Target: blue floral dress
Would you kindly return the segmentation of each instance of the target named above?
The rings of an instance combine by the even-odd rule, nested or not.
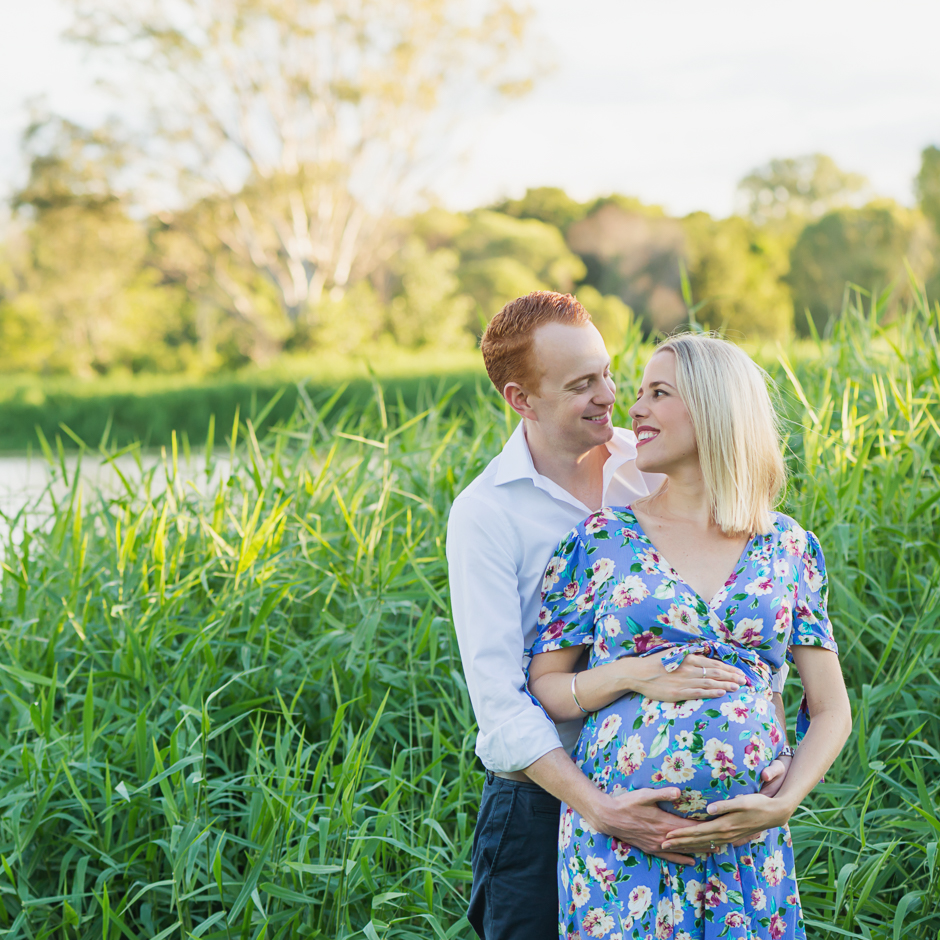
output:
[[[662,808],[683,816],[706,820],[706,804],[761,789],[760,773],[782,749],[783,738],[771,700],[770,679],[783,663],[790,645],[818,646],[837,652],[826,610],[828,588],[823,556],[816,538],[784,514],[775,514],[772,532],[752,538],[720,592],[708,603],[683,582],[646,536],[631,509],[601,509],[566,536],[549,563],[543,584],[540,632],[532,654],[574,645],[590,646],[588,669],[625,656],[641,656],[670,649],[663,665],[673,671],[689,653],[703,654],[737,666],[746,674],[747,685],[718,699],[663,703],[630,693],[587,718],[572,757],[598,788],[612,793],[652,786],[677,786],[683,791],[679,803],[661,803]],[[736,940],[805,938],[789,828],[768,829],[763,839],[738,848],[727,845],[691,866],[674,865],[592,830],[575,811],[563,804],[559,834],[560,935],[564,938],[605,938],[611,940],[694,940],[717,938]]]

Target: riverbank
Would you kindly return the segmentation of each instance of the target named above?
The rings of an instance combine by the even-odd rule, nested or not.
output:
[[[67,450],[78,447],[80,441],[95,448],[103,442],[116,447],[139,441],[145,448],[167,445],[175,430],[179,440],[202,446],[213,418],[216,440],[222,439],[238,413],[241,418],[251,418],[256,426],[287,419],[295,410],[299,396],[306,395],[315,403],[324,403],[337,394],[339,406],[373,398],[375,380],[379,381],[389,403],[401,401],[412,410],[424,394],[440,394],[456,385],[460,387],[452,400],[461,401],[473,393],[478,382],[486,379],[477,350],[449,352],[406,352],[390,349],[378,349],[354,358],[327,356],[283,359],[269,369],[246,369],[236,373],[215,376],[159,375],[111,376],[88,380],[30,375],[0,375],[0,452],[24,452],[39,446],[40,435],[50,442],[58,436]]]

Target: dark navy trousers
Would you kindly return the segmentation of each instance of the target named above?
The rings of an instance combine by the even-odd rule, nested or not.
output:
[[[468,915],[469,922],[483,940],[558,940],[558,907],[557,872],[560,801],[537,785],[504,779],[487,771],[472,850],[472,885]]]

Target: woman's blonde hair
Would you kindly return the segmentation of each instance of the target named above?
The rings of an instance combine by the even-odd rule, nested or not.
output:
[[[785,483],[786,471],[781,451],[777,417],[768,391],[769,377],[746,353],[732,343],[711,335],[686,333],[670,337],[657,348],[656,355],[668,349],[675,355],[677,390],[689,413],[695,433],[699,458],[713,521],[729,536],[768,534],[773,526],[770,513]]]

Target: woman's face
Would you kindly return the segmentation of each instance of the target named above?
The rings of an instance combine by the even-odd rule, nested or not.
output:
[[[634,432],[638,438],[637,468],[645,472],[656,472],[673,475],[683,467],[698,467],[698,456],[694,430],[689,413],[676,388],[676,355],[667,349],[653,355],[645,370],[636,401],[629,411]]]

